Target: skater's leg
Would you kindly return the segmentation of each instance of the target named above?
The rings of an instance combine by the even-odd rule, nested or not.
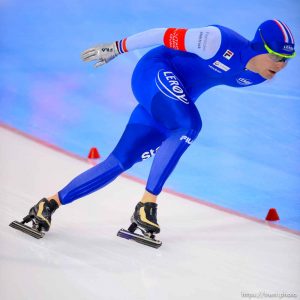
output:
[[[44,198],[31,208],[27,217],[25,218],[27,222],[32,220],[40,232],[40,230],[48,231],[51,225],[51,217],[54,212],[59,206],[61,204],[67,204],[96,190],[104,186],[116,178],[119,174],[123,172],[124,170],[117,158],[112,155],[110,155],[105,161],[81,174],[75,178],[63,189],[52,197]]]
[[[76,177],[66,186],[61,190],[58,193],[60,201],[63,205],[70,203],[91,193],[105,186],[112,181],[124,171],[124,170],[118,159],[113,155],[109,155],[109,157],[102,162],[95,166],[82,173]]]
[[[155,203],[157,202],[157,195],[154,195],[149,192],[146,189],[142,197],[141,202],[144,203],[148,202]]]
[[[159,130],[159,127],[153,121],[146,111],[141,106],[137,106],[132,114],[128,124],[118,144],[106,160],[81,174],[75,178],[55,196],[63,205],[85,196],[105,186],[134,164],[144,159],[144,153],[148,153],[152,149],[157,149],[166,137],[165,133]]]
[[[148,179],[146,189],[142,201],[137,204],[132,219],[134,222],[148,231],[156,233],[160,231],[156,216],[157,208],[157,196],[160,192],[165,182],[172,172],[180,158],[200,132],[202,125],[201,119],[198,111],[195,105],[190,99],[183,85],[167,62],[159,62],[158,64],[154,63],[141,71],[138,67],[134,73],[132,84],[134,93],[139,102],[149,113],[158,124],[165,129],[167,133],[167,137],[157,151],[154,159]]]
[[[155,195],[159,194],[165,182],[174,169],[180,158],[200,132],[202,125],[200,115],[195,105],[189,97],[188,93],[180,80],[176,75],[171,65],[167,62],[159,62],[156,67],[156,63],[149,65],[147,73],[141,73],[138,67],[134,74],[133,81],[133,91],[138,100],[149,112],[156,121],[169,132],[168,138],[162,144],[155,156],[148,179],[146,189],[150,194]]]
[[[172,117],[170,118],[161,119],[159,113],[163,113],[163,111],[157,111],[153,110],[157,115],[157,119],[160,119],[162,123],[164,122],[165,126],[170,129],[170,135],[162,144],[156,153],[147,182],[146,191],[141,202],[137,204],[132,220],[140,226],[151,232],[156,233],[160,233],[160,228],[157,221],[157,203],[156,205],[157,196],[160,192],[165,182],[175,167],[182,155],[191,143],[197,136],[201,128],[201,120],[198,112],[194,104],[190,102],[189,106],[174,101],[171,106],[169,102],[165,107]],[[163,103],[166,99],[162,96],[158,94],[158,98],[154,99],[154,105],[157,102],[160,108],[164,107]]]
[[[133,164],[146,158],[151,153],[159,147],[166,136],[163,130],[160,130],[158,125],[154,122],[152,118],[141,106],[137,106],[132,115],[118,144],[106,160],[76,177],[58,193],[48,198],[44,198],[31,208],[30,212],[26,218],[26,222],[33,220],[47,232],[51,224],[51,216],[60,204],[66,204],[85,196],[105,186],[124,171],[130,168]]]
[[[154,159],[148,179],[146,189],[150,193],[157,196],[160,192],[165,182],[177,164],[183,154],[198,135],[201,129],[202,125],[201,119],[198,111],[194,103],[190,102],[187,104],[177,101],[170,102],[164,95],[158,93],[154,98],[152,104],[153,115],[172,132],[167,139],[163,142]],[[166,116],[165,111],[169,111]]]

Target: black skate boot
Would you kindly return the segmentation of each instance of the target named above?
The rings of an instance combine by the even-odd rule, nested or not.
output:
[[[48,200],[44,198],[41,200],[34,206],[30,209],[28,216],[30,216],[37,225],[39,230],[46,231],[48,231],[51,225],[51,216],[58,207],[58,205],[56,201],[52,199],[53,200]]]
[[[132,224],[129,226],[128,230],[120,229],[117,235],[121,237],[126,239],[130,239],[143,244],[151,247],[158,248],[162,245],[162,242],[155,239],[155,234],[160,233],[160,228],[157,222],[157,204],[149,202],[145,203],[140,202],[136,205],[134,213],[131,219]],[[143,235],[135,233],[136,229],[139,229]]]
[[[43,198],[34,206],[30,209],[28,215],[24,217],[22,222],[13,221],[10,226],[21,231],[30,235],[36,238],[41,238],[44,236],[44,232],[48,231],[51,225],[51,217],[54,212],[58,207],[58,205],[56,201],[52,199],[50,200]],[[29,222],[31,222],[32,220],[32,228],[24,224]]]
[[[160,228],[157,222],[157,204],[155,203],[150,202],[144,203],[140,202],[136,205],[134,213],[131,219],[131,223],[136,223],[138,227],[147,232],[155,233],[156,234],[160,232]]]

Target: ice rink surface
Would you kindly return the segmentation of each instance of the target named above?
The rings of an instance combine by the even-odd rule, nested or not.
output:
[[[278,18],[289,25],[294,35],[297,54],[300,37],[300,0],[278,0],[274,1],[260,0],[245,1],[193,0],[179,1],[155,0],[149,1],[137,0],[115,1],[88,0],[84,2],[71,0],[32,0],[28,1],[12,0],[0,1],[0,54],[2,58],[0,62],[0,120],[12,126],[78,155],[85,156],[90,147],[96,146],[103,157],[107,157],[118,142],[136,102],[131,90],[131,74],[137,62],[149,48],[126,53],[101,68],[94,68],[92,63],[83,63],[80,58],[80,52],[92,45],[114,41],[151,28],[166,27],[192,28],[218,24],[231,28],[251,40],[259,24],[268,19]],[[264,219],[269,209],[274,206],[279,212],[281,225],[300,231],[300,89],[300,57],[298,53],[274,79],[260,85],[243,88],[234,88],[219,86],[205,92],[196,103],[203,122],[203,127],[197,139],[181,159],[175,171],[166,183],[166,187],[257,218]],[[130,174],[146,180],[152,162],[148,160],[129,169]]]
[[[28,1],[0,0],[0,199],[1,203],[0,250],[0,300],[48,299],[169,299],[205,300],[226,299],[288,299],[283,294],[300,297],[300,245],[299,241],[300,221],[300,57],[299,52],[300,30],[300,0],[277,1],[256,0],[248,1],[190,0],[116,1],[32,0]],[[182,158],[175,171],[166,183],[166,187],[177,192],[165,192],[160,196],[158,216],[162,231],[159,237],[164,245],[157,250],[118,238],[115,233],[122,227],[127,227],[134,207],[144,190],[141,180],[146,180],[151,164],[150,160],[134,166],[126,176],[122,176],[105,189],[60,209],[55,213],[51,230],[43,240],[36,240],[10,228],[8,224],[15,219],[20,220],[41,197],[54,193],[76,175],[91,166],[83,159],[91,147],[97,146],[103,158],[107,156],[116,144],[136,103],[130,88],[131,74],[137,62],[149,49],[139,50],[122,55],[108,65],[96,69],[80,60],[80,52],[92,45],[116,40],[151,28],[164,27],[192,28],[216,24],[226,25],[251,40],[260,22],[274,17],[286,22],[294,33],[297,56],[272,80],[260,85],[241,89],[220,86],[208,91],[196,102],[203,121],[203,128],[197,140]],[[264,219],[270,207],[276,207],[281,220],[275,224],[265,224]],[[41,139],[45,144],[37,143],[31,136]],[[30,137],[18,134],[18,130],[27,133]]]
[[[129,226],[129,220],[136,202],[143,192],[143,185],[125,177],[121,177],[104,189],[72,204],[60,208],[54,215],[52,228],[43,239],[37,240],[9,227],[8,224],[15,219],[20,220],[27,213],[28,209],[42,197],[53,193],[74,176],[90,167],[89,163],[46,146],[10,130],[0,127],[0,154],[1,160],[0,185],[1,217],[0,279],[1,285],[0,300],[51,299],[131,299],[142,300],[191,299],[228,300],[249,299],[249,295],[284,293],[296,295],[293,299],[297,299],[300,294],[300,238],[299,233],[280,229],[198,203],[190,201],[167,192],[162,193],[159,204],[159,219],[162,231],[159,237],[163,243],[162,248],[156,249],[119,238],[116,234],[119,228]]]

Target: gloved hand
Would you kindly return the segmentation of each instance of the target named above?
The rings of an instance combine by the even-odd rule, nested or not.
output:
[[[117,47],[116,42],[112,42],[114,43],[106,44],[100,44],[92,48],[90,48],[86,50],[81,53],[81,57],[83,61],[88,62],[95,60],[97,60],[96,64],[95,62],[95,67],[97,67],[101,66],[110,61],[120,54]]]

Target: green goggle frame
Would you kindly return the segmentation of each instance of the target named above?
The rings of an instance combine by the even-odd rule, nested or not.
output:
[[[264,46],[268,53],[276,55],[280,57],[288,58],[286,59],[292,58],[296,56],[296,52],[294,52],[294,53],[290,55],[286,54],[282,54],[274,51],[268,46],[263,37],[260,29],[259,28],[260,35],[262,40],[264,44]]]

